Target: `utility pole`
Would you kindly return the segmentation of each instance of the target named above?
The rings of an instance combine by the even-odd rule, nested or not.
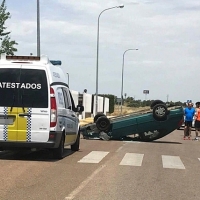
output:
[[[40,5],[39,0],[37,0],[37,55],[39,58],[40,54]]]

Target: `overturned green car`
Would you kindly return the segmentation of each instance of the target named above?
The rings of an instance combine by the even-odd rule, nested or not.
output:
[[[104,114],[98,113],[94,118],[94,123],[86,125],[81,127],[81,131],[83,138],[88,139],[98,139],[97,138],[105,140],[122,140],[130,136],[132,140],[141,141],[147,142],[159,139],[167,135],[178,128],[182,125],[183,121],[184,112],[182,107],[169,107],[164,103],[160,100],[155,100],[151,105],[150,111],[143,113],[136,113],[108,119]]]

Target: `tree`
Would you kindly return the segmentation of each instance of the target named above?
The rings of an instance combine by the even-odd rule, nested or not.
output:
[[[11,40],[10,36],[9,36],[11,32],[6,30],[8,28],[4,26],[7,19],[11,18],[10,13],[6,11],[7,7],[6,8],[5,0],[3,0],[0,7],[0,37],[1,43],[0,50],[0,54],[2,53],[6,53],[8,55],[14,55],[14,52],[17,52],[17,48],[14,47],[14,45],[18,45],[18,44],[15,40]]]

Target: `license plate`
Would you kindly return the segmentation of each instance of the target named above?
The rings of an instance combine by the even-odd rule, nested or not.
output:
[[[1,116],[0,121],[0,125],[12,125],[14,121],[14,118],[2,118]]]

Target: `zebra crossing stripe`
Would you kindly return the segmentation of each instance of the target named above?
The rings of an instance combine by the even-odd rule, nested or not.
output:
[[[126,153],[123,158],[119,164],[119,165],[124,166],[142,166],[142,163],[144,158],[144,154],[134,153]],[[162,155],[162,162],[163,168],[174,169],[185,169],[185,167],[179,156],[176,156]],[[98,163],[103,160],[103,158],[107,156],[109,152],[101,151],[91,151],[91,152],[78,161],[78,163]],[[200,158],[198,158],[199,160],[200,162]]]
[[[162,155],[162,158],[163,168],[180,169],[185,169],[185,167],[181,160],[179,156],[172,156],[166,155]]]
[[[78,163],[98,163],[110,152],[98,151],[93,151],[91,152],[80,160],[79,159]]]
[[[136,166],[141,166],[142,164],[143,159],[144,155],[145,154],[131,153],[126,153],[121,162],[120,161],[120,165]]]

